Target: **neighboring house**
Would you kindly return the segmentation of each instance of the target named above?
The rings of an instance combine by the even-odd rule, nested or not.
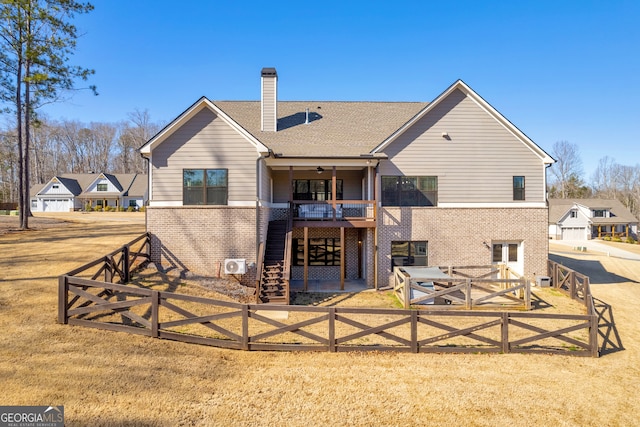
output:
[[[637,240],[638,234],[638,220],[619,200],[599,199],[549,199],[549,235],[550,239],[567,240],[585,240],[606,237],[619,237],[625,239],[629,236]]]
[[[53,177],[48,183],[31,186],[31,212],[64,212],[109,206],[115,208],[121,207],[126,208],[131,207],[138,209],[145,205],[148,198],[148,181],[146,175],[140,174],[122,174],[91,173],[87,174],[65,174]]]
[[[217,275],[226,259],[246,260],[247,273],[238,278],[253,285],[262,256],[261,245],[265,244],[265,264],[274,263],[274,257],[291,268],[291,279],[339,281],[361,279],[373,288],[390,285],[394,265],[465,266],[505,263],[525,276],[546,275],[548,210],[546,196],[546,168],[555,161],[461,80],[457,81],[430,103],[387,102],[277,101],[277,71],[267,68],[262,70],[261,101],[212,101],[201,98],[139,149],[148,160],[150,196],[146,227],[152,235],[152,257],[155,261],[170,262],[203,275]],[[289,218],[292,225],[289,257],[283,255],[282,244]]]

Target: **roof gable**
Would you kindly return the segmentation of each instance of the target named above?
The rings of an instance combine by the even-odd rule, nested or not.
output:
[[[248,132],[239,124],[231,118],[217,106],[205,97],[202,97],[170,123],[141,147],[137,150],[143,155],[149,155],[155,147],[161,144],[178,129],[186,123],[204,108],[208,108],[236,131],[242,135],[247,141],[255,147],[258,152],[268,152],[268,148],[264,146],[261,142]]]
[[[481,108],[502,126],[519,140],[542,160],[546,164],[551,164],[555,162],[550,156],[494,108],[467,85],[462,80],[458,80],[447,89],[434,100],[386,139],[371,152],[375,154],[381,152],[419,121],[431,112],[454,92],[458,90],[475,102]]]
[[[551,223],[561,222],[570,210],[574,209],[590,211],[597,210],[607,210],[614,216],[610,217],[616,221],[621,222],[635,223],[639,221],[621,202],[615,199],[561,199],[549,198],[549,219]],[[600,221],[604,218],[596,218]]]

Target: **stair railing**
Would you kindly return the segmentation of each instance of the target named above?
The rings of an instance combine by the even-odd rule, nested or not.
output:
[[[256,304],[260,304],[260,298],[261,286],[263,273],[265,250],[265,242],[263,241],[259,243],[257,260],[256,271],[256,289],[255,293],[256,297]]]
[[[284,256],[283,277],[285,285],[285,300],[287,304],[289,304],[290,298],[290,270],[292,255],[292,245],[293,223],[293,210],[292,206],[290,206],[286,229],[285,246]]]

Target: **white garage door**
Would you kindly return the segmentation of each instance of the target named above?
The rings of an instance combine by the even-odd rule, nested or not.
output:
[[[69,199],[43,199],[43,212],[69,212]]]
[[[562,240],[586,240],[586,229],[583,227],[576,227],[574,228],[562,228]]]

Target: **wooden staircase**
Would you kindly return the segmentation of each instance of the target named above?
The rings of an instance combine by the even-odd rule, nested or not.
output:
[[[272,221],[269,223],[265,248],[263,265],[258,284],[257,297],[257,303],[289,304],[289,272],[287,254],[287,245],[290,235],[288,228],[288,221]]]

